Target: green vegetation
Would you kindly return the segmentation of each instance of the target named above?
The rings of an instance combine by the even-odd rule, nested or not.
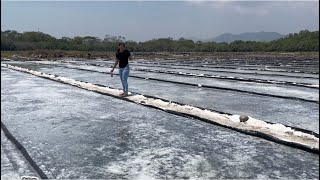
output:
[[[129,50],[136,52],[293,52],[314,51],[319,52],[319,31],[312,32],[305,30],[298,33],[290,34],[286,37],[269,42],[241,41],[235,41],[231,43],[202,42],[200,41],[196,42],[182,38],[178,40],[174,40],[171,38],[165,38],[155,39],[144,42],[126,41],[124,37],[106,35],[104,39],[100,39],[96,37],[89,36],[81,37],[78,36],[73,38],[64,37],[60,39],[55,38],[47,34],[40,32],[28,32],[20,33],[16,31],[1,31],[1,51],[51,50],[72,51],[101,51],[112,52],[116,51],[118,42],[125,42]]]

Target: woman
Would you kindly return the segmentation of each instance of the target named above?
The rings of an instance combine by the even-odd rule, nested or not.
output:
[[[128,81],[129,71],[129,65],[128,61],[129,59],[131,60],[133,59],[129,51],[127,49],[126,51],[125,44],[123,43],[119,43],[118,48],[118,50],[116,54],[116,61],[111,71],[109,72],[113,73],[114,70],[118,64],[119,62],[119,75],[122,83],[123,89],[123,93],[122,93],[119,95],[123,97],[128,96]]]

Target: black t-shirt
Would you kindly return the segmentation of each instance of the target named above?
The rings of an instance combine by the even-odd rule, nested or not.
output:
[[[119,61],[119,67],[122,68],[126,67],[128,64],[128,59],[131,55],[129,51],[127,50],[122,51],[124,52],[118,52],[116,53],[116,57]]]

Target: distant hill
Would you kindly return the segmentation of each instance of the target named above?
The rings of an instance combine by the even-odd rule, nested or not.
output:
[[[311,32],[307,30],[303,30],[298,33],[291,33],[286,36],[286,37],[276,40],[269,42],[269,46],[268,50],[271,51],[306,51],[304,50],[311,51],[319,51],[319,31],[315,31]]]
[[[225,42],[230,43],[237,40],[248,41],[255,41],[264,42],[268,42],[279,39],[284,37],[286,36],[276,32],[248,32],[246,33],[236,34],[226,33],[216,37],[208,40],[210,42]]]

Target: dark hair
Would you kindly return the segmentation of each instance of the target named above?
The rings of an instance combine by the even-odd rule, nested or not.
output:
[[[125,48],[125,43],[121,42],[118,44],[118,46],[123,45]],[[117,52],[119,52],[121,50],[118,48]]]

